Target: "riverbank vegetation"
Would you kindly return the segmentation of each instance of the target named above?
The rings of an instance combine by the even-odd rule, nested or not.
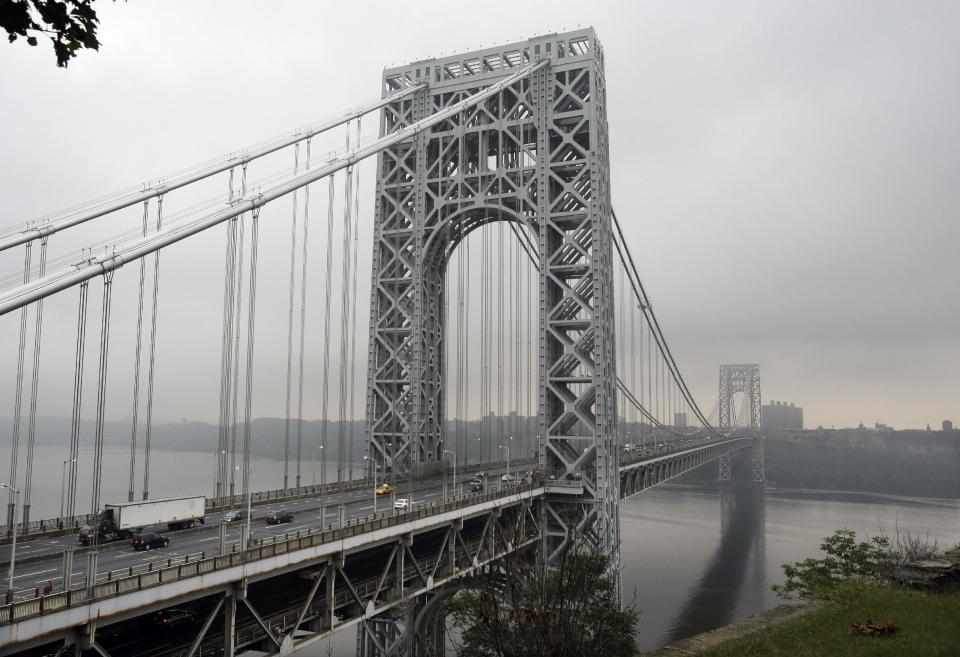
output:
[[[638,612],[632,603],[621,606],[617,588],[618,574],[607,558],[582,541],[563,550],[550,568],[545,570],[539,546],[519,553],[486,568],[449,601],[447,611],[460,631],[455,652],[461,657],[631,657],[637,654],[636,627]]]
[[[953,657],[960,653],[960,591],[922,592],[877,585],[846,583],[836,588],[829,603],[804,616],[725,643],[704,653],[699,657]],[[864,624],[868,621],[880,626],[893,625],[895,632],[887,635],[865,635],[851,632],[855,625]]]
[[[907,589],[898,583],[898,577],[904,566],[937,554],[936,545],[921,537],[897,533],[892,538],[882,535],[857,542],[855,532],[846,529],[837,531],[822,543],[824,558],[810,558],[784,566],[785,582],[773,588],[783,598],[820,599],[825,602],[806,615],[730,641],[703,653],[701,657],[886,657],[955,656],[960,654],[960,589],[956,585],[922,590]]]

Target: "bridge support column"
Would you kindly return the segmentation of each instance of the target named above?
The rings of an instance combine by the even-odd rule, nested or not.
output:
[[[764,451],[763,442],[762,438],[758,438],[755,445],[751,450],[752,470],[752,481],[760,483],[765,482]]]
[[[720,456],[718,460],[719,468],[718,481],[723,482],[728,482],[732,480],[731,458],[729,453]]]
[[[343,567],[345,561],[344,554],[334,556],[328,563],[327,561],[324,582],[324,600],[323,623],[324,629],[332,629],[336,623],[335,608],[335,595],[336,589],[335,585],[338,567]]]
[[[234,657],[236,650],[236,619],[237,603],[245,597],[245,587],[229,587],[224,594],[224,657]]]
[[[76,643],[76,655],[82,655],[85,651],[93,649],[95,644],[96,621],[92,621],[78,628]]]

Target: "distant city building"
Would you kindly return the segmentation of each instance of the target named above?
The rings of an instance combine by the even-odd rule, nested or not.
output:
[[[761,425],[764,432],[777,431],[787,429],[803,429],[803,409],[791,403],[772,401],[770,403],[761,407]]]
[[[943,420],[942,425],[942,430],[945,431],[952,431],[954,428],[953,422],[949,420]]]
[[[687,428],[687,414],[684,412],[674,412],[674,428]]]

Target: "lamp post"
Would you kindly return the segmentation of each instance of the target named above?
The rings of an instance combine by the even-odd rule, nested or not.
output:
[[[376,460],[372,457],[364,455],[363,459],[372,461],[373,479],[374,488],[373,495],[373,512],[375,516],[377,512],[377,465]]]
[[[510,454],[509,445],[499,445],[499,448],[506,451],[506,473],[509,477],[510,471]]]
[[[241,551],[244,553],[249,546],[252,532],[251,518],[252,504],[252,483],[250,479],[253,470],[250,468],[246,470],[247,476],[246,507],[246,517],[245,530],[241,535]],[[235,466],[234,470],[241,470],[241,466]]]
[[[454,499],[456,499],[457,489],[456,464],[456,455],[453,451],[449,450],[444,450],[444,453],[450,454],[453,458],[453,466],[452,479],[453,491]]]
[[[6,601],[8,604],[12,603],[14,595],[14,573],[16,552],[17,540],[17,524],[13,521],[12,528],[11,555],[8,570]],[[0,483],[0,488],[6,488],[14,493],[14,519],[16,516],[16,507],[19,501],[20,491],[17,489],[5,483]]]
[[[62,519],[64,515],[65,482],[66,465],[69,463],[72,463],[76,461],[76,459],[67,459],[63,461],[62,469],[61,494],[60,517]]]

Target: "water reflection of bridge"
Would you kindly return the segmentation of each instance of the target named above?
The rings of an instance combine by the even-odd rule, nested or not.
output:
[[[722,485],[720,491],[721,523],[721,538],[702,575],[673,621],[666,642],[676,641],[733,622],[737,617],[737,609],[744,604],[751,609],[760,608],[766,593],[765,518],[765,495],[762,487],[747,485]]]

